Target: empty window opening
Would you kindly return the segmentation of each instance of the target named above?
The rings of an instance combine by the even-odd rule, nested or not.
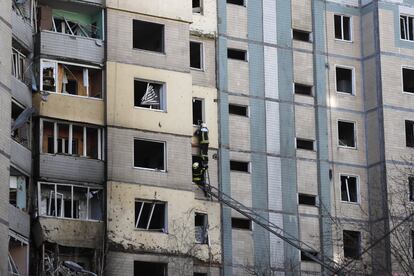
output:
[[[406,92],[410,93],[414,93],[414,70],[412,69],[404,68],[402,69],[403,81],[403,91]]]
[[[354,176],[342,175],[340,176],[341,184],[341,199],[342,201],[351,202],[358,202],[358,178]]]
[[[103,130],[99,128],[89,127],[71,124],[52,122],[43,120],[42,123],[43,127],[42,140],[42,153],[59,154],[88,157],[89,158],[103,160]]]
[[[195,13],[200,13],[201,15],[202,11],[202,7],[203,9],[202,3],[203,5],[203,0],[192,0],[192,12]]]
[[[26,211],[27,207],[27,198],[28,186],[29,182],[27,177],[19,172],[19,171],[12,167],[10,167],[9,190],[9,203],[17,208],[21,210]]]
[[[164,52],[164,25],[159,24],[155,23],[137,20],[133,20],[133,48],[138,49],[151,51],[158,52]]]
[[[414,147],[414,121],[412,121],[406,120],[405,123],[406,142],[406,146],[409,147]]]
[[[338,142],[340,146],[349,147],[355,148],[356,144],[355,137],[355,123],[351,122],[338,121],[338,134],[339,138]]]
[[[245,0],[227,0],[228,5],[229,4],[232,4],[241,6],[245,6]]]
[[[231,222],[233,230],[234,229],[239,229],[248,230],[252,230],[252,221],[248,219],[242,218],[235,218],[233,217]]]
[[[19,143],[28,148],[31,148],[31,114],[32,114],[30,110],[33,110],[33,108],[25,108],[21,105],[14,101],[11,101],[11,121],[12,125],[11,130],[11,136],[13,140]]]
[[[199,213],[195,213],[195,241],[198,243],[203,244],[207,244],[208,242],[208,216],[205,214]]]
[[[206,276],[209,274],[205,273],[194,272],[193,275],[194,276]]]
[[[338,39],[347,41],[351,41],[351,19],[349,16],[341,15],[334,15],[334,16],[335,38]]]
[[[204,120],[204,114],[203,101],[204,100],[200,99],[193,98],[192,102],[193,118],[193,125],[198,125],[202,122],[206,122]]]
[[[102,220],[102,212],[101,205],[103,198],[102,189],[99,189],[91,187],[57,184],[49,184],[41,183],[39,187],[39,216],[49,216],[65,218],[70,218],[84,220]]]
[[[41,90],[52,92],[87,97],[102,98],[103,85],[102,84],[102,70],[96,67],[87,67],[80,65],[76,65],[42,60],[41,63],[42,72],[41,77]]]
[[[344,257],[349,258],[356,259],[360,259],[361,235],[362,234],[358,231],[354,231],[344,230],[343,233],[343,241]]]
[[[353,70],[348,68],[336,67],[336,88],[337,92],[341,92],[351,94],[353,94]]]
[[[299,194],[298,197],[300,206],[301,205],[317,206],[316,205],[316,196],[314,195],[303,194]]]
[[[152,109],[160,110],[164,110],[165,108],[164,104],[165,100],[164,89],[164,85],[159,83],[149,82],[138,80],[134,80],[134,106],[137,107]]]
[[[301,261],[314,262],[316,261],[309,256],[310,255],[316,258],[318,257],[318,252],[312,251],[301,251]]]
[[[401,39],[405,40],[414,41],[414,17],[405,15],[400,15],[400,35]]]
[[[245,172],[249,172],[249,162],[237,161],[231,160],[230,163],[230,170],[235,171]]]
[[[202,43],[198,42],[190,41],[190,67],[193,68],[198,69],[202,69],[203,67],[203,50]]]
[[[134,167],[145,168],[164,171],[165,169],[165,143],[152,141],[135,139],[134,142]]]
[[[167,276],[167,270],[168,264],[166,263],[154,262],[134,261],[134,276]]]
[[[312,96],[312,86],[304,84],[296,83],[295,82],[294,87],[295,94],[310,96]]]
[[[311,39],[310,32],[305,31],[296,29],[293,29],[292,32],[294,41],[295,40],[297,40],[307,42],[311,42]]]
[[[227,53],[229,59],[234,59],[243,61],[247,61],[247,51],[245,50],[238,49],[234,49],[228,48]]]
[[[247,106],[237,105],[233,104],[229,104],[229,114],[243,116],[248,117],[248,110]]]
[[[314,141],[312,140],[300,138],[296,138],[296,143],[297,149],[311,150],[312,152],[314,149]]]
[[[412,202],[414,202],[414,176],[410,176],[408,179],[409,191],[409,200]]]
[[[138,201],[135,201],[135,228],[143,230],[150,230],[155,231],[166,232],[167,229],[166,224],[166,202]]]
[[[29,244],[28,240],[20,235],[16,234],[14,231],[10,230],[9,240],[8,245],[8,268],[9,276],[13,276],[28,275],[27,273],[29,269]]]
[[[12,47],[12,75],[18,79],[22,81],[24,81],[25,67],[25,63],[26,57],[23,53],[16,49],[17,48]]]

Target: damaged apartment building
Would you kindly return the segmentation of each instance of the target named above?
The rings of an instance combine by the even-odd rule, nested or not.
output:
[[[400,211],[414,202],[414,182],[411,174],[401,176],[397,173],[411,168],[414,144],[414,2],[410,0],[177,0],[151,1],[78,0],[4,0],[0,5],[0,199],[0,275],[118,275],[145,276],[190,275],[194,276],[235,275],[321,275],[342,269],[349,273],[381,274],[406,272],[406,263],[412,263],[414,229],[408,227],[382,238],[405,215]],[[205,191],[195,176],[194,164],[203,164]],[[404,240],[407,256],[395,254],[394,240]],[[208,143],[201,145],[200,131],[208,127]]]

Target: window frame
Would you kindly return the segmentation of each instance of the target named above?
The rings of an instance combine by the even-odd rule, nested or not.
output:
[[[250,109],[248,105],[239,104],[229,103],[228,102],[229,110],[229,116],[237,116],[246,118],[250,118]],[[246,108],[246,115],[241,115],[233,113],[230,113],[230,105],[240,107]]]
[[[361,255],[362,243],[362,233],[361,231],[353,230],[347,230],[343,229],[342,233],[343,249],[344,258],[349,259],[360,260],[361,258],[360,253]],[[345,237],[344,239],[345,233],[343,232],[355,232],[359,233],[358,242],[358,256],[355,256],[359,258],[356,258],[348,256],[345,256],[345,241],[344,243]]]
[[[196,40],[191,40],[190,38],[190,44],[193,43],[199,44],[200,46],[200,59],[201,68],[191,67],[191,61],[190,64],[190,69],[192,70],[204,72],[205,70],[205,51],[204,42]],[[191,59],[191,54],[190,57]]]
[[[167,276],[169,275],[168,270],[169,272],[168,266],[169,266],[168,262],[156,261],[151,261],[137,260],[133,260],[133,274],[134,276],[136,275],[135,266],[135,262],[146,263],[154,263],[154,265],[163,265],[164,275],[162,276]]]
[[[160,172],[164,173],[168,172],[167,168],[168,162],[167,163],[168,158],[167,147],[167,142],[165,141],[150,139],[142,138],[133,136],[132,151],[132,164],[134,169],[151,171],[156,172]],[[164,159],[164,169],[162,170],[155,169],[142,167],[136,167],[135,164],[135,155],[134,150],[135,144],[135,140],[147,141],[152,142],[158,143],[162,143],[163,145],[164,155],[163,153]]]
[[[13,47],[12,48],[12,73],[11,75],[23,83],[25,80],[26,62],[26,56],[22,52],[17,49]]]
[[[192,112],[193,110],[193,104],[195,100],[201,101],[201,118],[204,123],[206,123],[206,116],[205,111],[206,113],[205,106],[205,99],[203,98],[197,97],[193,97],[192,100]],[[199,125],[195,125],[194,122],[193,123],[193,127],[197,127]],[[193,121],[193,117],[192,120]]]
[[[339,186],[340,194],[340,202],[343,203],[349,204],[360,205],[361,203],[360,181],[360,177],[359,175],[344,173],[339,173],[339,182],[340,188]],[[341,178],[342,176],[355,177],[356,179],[356,184],[357,200],[356,202],[350,201],[343,201],[342,198],[342,185]],[[349,192],[349,187],[347,186],[348,199],[349,197],[350,199]]]
[[[162,81],[158,81],[145,79],[141,78],[135,78],[133,79],[134,83],[134,89],[133,94],[134,92],[133,100],[134,98],[133,108],[142,110],[160,112],[167,113],[167,83]],[[151,108],[151,106],[147,108],[139,106],[135,106],[135,81],[144,82],[148,83],[153,84],[161,85],[160,94],[159,92],[160,98],[160,109]]]
[[[254,223],[251,219],[244,217],[233,217],[232,215],[231,220],[231,224],[230,226],[232,230],[247,231],[253,231],[254,229]],[[233,227],[233,219],[238,220],[242,220],[249,221],[249,229],[236,227]]]
[[[298,96],[310,97],[314,97],[314,85],[307,84],[299,82],[295,82],[294,80],[292,91],[293,89],[293,94],[295,97]],[[305,87],[309,87],[310,89],[310,94],[306,94],[296,93],[296,85]]]
[[[227,47],[227,56],[226,54],[227,60],[231,60],[241,62],[249,62],[249,54],[247,49],[243,49],[230,47]],[[228,50],[232,50],[241,51],[245,53],[245,59],[237,59],[228,57]]]
[[[357,136],[358,136],[357,129],[357,123],[358,122],[344,119],[337,119],[337,147],[347,149],[352,149],[356,150],[358,149],[358,145]],[[354,126],[354,141],[355,145],[354,147],[341,145],[340,143],[339,134],[339,122],[352,123]]]
[[[203,242],[197,241],[196,236],[195,239],[195,243],[198,244],[202,245],[207,244],[210,239],[209,232],[209,217],[207,213],[205,212],[199,211],[195,211],[194,214],[194,220],[197,215],[201,215],[205,217],[205,223],[206,223],[205,227],[204,232],[206,235],[207,236],[205,242]],[[194,226],[195,228],[195,225]]]
[[[168,234],[168,201],[152,200],[135,198],[134,201],[134,230],[139,231],[145,231],[157,233],[161,233]],[[142,203],[141,207],[140,212],[141,213],[144,205],[144,203],[151,203],[152,205],[152,209],[147,225],[147,229],[139,228],[137,226],[139,222],[140,216],[141,214],[139,214],[136,220],[135,217],[135,205],[138,201]],[[164,226],[163,230],[149,229],[148,228],[150,224],[154,209],[156,204],[164,204]]]
[[[344,65],[334,64],[335,72],[334,70],[335,78],[335,92],[343,95],[356,96],[356,85],[355,68],[354,66]],[[340,91],[338,91],[337,78],[337,68],[351,70],[351,74],[352,78],[351,83],[352,81],[352,91],[351,93]]]
[[[400,40],[408,42],[414,42],[414,15],[413,14],[405,13],[401,13],[400,11],[399,16],[399,27],[400,37],[399,35]],[[401,20],[403,16],[407,17],[407,21],[406,22],[405,27],[408,27],[406,31],[406,35],[408,38],[406,39],[402,38],[401,25]],[[409,37],[409,32],[408,34],[409,28],[409,19],[412,18],[413,20],[413,26],[412,30],[413,34],[412,33],[413,39],[413,40],[410,40]]]
[[[166,24],[163,24],[145,20],[137,19],[133,18],[132,21],[132,50],[141,51],[154,54],[166,55],[166,39],[165,34],[166,28]],[[134,21],[139,21],[163,26],[162,31],[162,50],[160,51],[156,51],[138,48],[135,48],[134,45]]]
[[[195,11],[195,9],[199,9],[197,8],[192,7],[192,12],[193,14],[197,14],[204,15],[204,0],[199,0],[200,2],[200,4],[199,11]]]
[[[313,41],[312,32],[310,31],[305,30],[301,29],[293,28],[292,26],[292,40],[297,41],[308,43],[313,43]],[[294,36],[294,34],[295,32],[300,33],[307,34],[308,36],[308,40],[295,39]]]
[[[235,5],[233,6],[247,7],[247,4],[248,0],[241,0],[243,1],[243,5],[233,4],[235,3],[230,3],[226,1],[226,4]]]
[[[405,141],[405,148],[410,148],[414,149],[414,142],[412,146],[407,145],[407,138],[408,140],[407,133],[407,122],[411,123],[412,127],[413,127],[413,131],[412,136],[414,141],[414,120],[406,119],[404,119],[404,125]]]
[[[316,143],[315,139],[307,138],[297,137],[296,135],[295,140],[295,149],[298,150],[302,150],[307,151],[314,152],[318,151],[316,149]],[[298,138],[300,140],[301,140],[309,142],[312,142],[312,149],[300,148],[298,148],[297,143]]]
[[[334,35],[334,39],[338,41],[350,43],[353,43],[353,17],[352,15],[348,15],[341,13],[336,13],[334,14],[333,27]],[[337,38],[335,32],[335,16],[340,16],[341,18],[341,38]],[[350,39],[348,40],[344,39],[344,22],[343,18],[348,16],[349,20],[349,35]]]
[[[59,183],[39,181],[37,184],[37,202],[39,210],[37,213],[37,217],[46,217],[51,218],[71,220],[86,221],[93,221],[98,222],[103,221],[104,215],[104,210],[102,210],[102,220],[92,219],[89,218],[89,213],[91,204],[90,203],[90,198],[87,197],[86,215],[86,219],[76,218],[73,217],[74,211],[73,197],[74,193],[74,187],[80,188],[87,189],[88,195],[91,189],[95,190],[99,190],[103,193],[104,191],[102,187],[92,186],[88,185],[88,186],[77,185],[75,184]],[[40,211],[41,194],[41,189],[42,185],[54,186],[54,194],[59,196],[60,195],[57,191],[57,186],[62,186],[71,187],[71,218],[66,217],[62,216],[54,215],[41,214]],[[57,197],[56,195],[54,202],[56,210]],[[63,200],[60,204],[63,205]],[[64,209],[61,209],[61,213],[62,211]]]
[[[242,173],[251,174],[251,161],[244,161],[235,159],[231,159],[230,158],[229,163],[230,172]],[[232,161],[242,163],[247,163],[247,171],[236,170],[232,170],[231,167],[231,163]]]

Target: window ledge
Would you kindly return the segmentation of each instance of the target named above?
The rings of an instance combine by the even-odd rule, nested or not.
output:
[[[344,149],[357,150],[357,147],[343,146],[339,145],[336,147]]]
[[[338,42],[342,42],[352,44],[355,42],[352,40],[347,40],[335,38],[334,40]]]
[[[103,41],[103,39],[98,38],[94,38],[82,36],[75,35],[69,34],[58,32],[47,30],[42,30],[41,32],[51,33],[64,36],[67,36],[74,39],[81,38],[79,39],[94,40]]]
[[[190,71],[191,70],[199,72],[205,72],[205,69],[203,68],[198,68],[190,67]]]
[[[75,97],[79,98],[90,99],[94,100],[103,101],[103,98],[98,98],[86,96],[79,95],[75,95],[68,93],[62,93],[50,91],[43,91],[41,92],[46,92],[52,94],[60,95],[64,96]]]
[[[59,156],[63,156],[77,158],[81,158],[91,160],[100,161],[104,162],[104,160],[103,159],[99,159],[91,158],[86,156],[74,155],[63,153],[41,153],[42,155]]]
[[[414,95],[414,92],[402,91],[403,94],[412,95]]]
[[[63,220],[79,221],[86,222],[104,222],[101,220],[85,219],[72,218],[62,217],[53,216],[43,215],[38,215],[39,218],[49,218]]]
[[[148,168],[140,167],[134,167],[136,166],[132,167],[137,170],[151,171],[154,172],[167,173],[167,170],[161,170]]]
[[[132,48],[132,50],[139,51],[146,53],[149,53],[159,55],[166,56],[166,52],[160,52],[148,50],[137,48]]]
[[[150,230],[141,229],[134,227],[134,231],[149,233],[154,234],[163,234],[168,235],[169,233],[164,231]]]
[[[154,109],[142,107],[134,106],[134,109],[143,110],[158,112],[163,113],[167,113],[167,110],[163,109]]]
[[[355,98],[355,93],[354,92],[350,93],[341,91],[336,91],[337,94],[347,96],[354,96]]]
[[[360,202],[356,202],[346,201],[340,200],[341,203],[352,205],[356,206],[360,206],[361,205]]]

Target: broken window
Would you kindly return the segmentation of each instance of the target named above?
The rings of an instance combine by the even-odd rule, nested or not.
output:
[[[167,272],[168,264],[166,263],[154,262],[134,261],[134,276],[168,276]]]
[[[140,201],[135,201],[135,227],[139,229],[146,230],[152,230],[156,231],[167,232],[166,215],[166,202]]]
[[[245,172],[249,172],[249,162],[239,161],[230,160],[230,170],[235,171]]]
[[[296,40],[307,42],[311,42],[311,39],[310,32],[305,31],[296,29],[293,29],[292,31],[293,39]]]
[[[102,129],[93,127],[89,127],[71,124],[53,122],[42,120],[43,137],[42,148],[42,153],[61,154],[89,157],[88,158],[103,160],[103,140]]]
[[[204,107],[203,100],[201,99],[193,98],[192,102],[193,102],[192,106],[193,112],[193,125],[199,125],[201,121],[202,122],[206,122],[204,120],[204,110],[203,105]]]
[[[340,67],[336,67],[336,88],[337,92],[347,93],[349,94],[353,94],[353,70],[349,68]]]
[[[11,120],[12,124],[11,129],[11,137],[17,142],[28,148],[32,147],[31,146],[31,114],[32,114],[28,108],[25,109],[23,106],[13,100],[11,103]]]
[[[202,4],[203,0],[192,0],[192,12],[195,13],[200,13],[201,15],[202,11]]]
[[[233,4],[236,5],[245,6],[245,0],[227,0],[228,5],[229,4]]]
[[[400,15],[400,35],[401,39],[406,40],[414,41],[414,17],[405,15]]]
[[[343,175],[340,176],[341,182],[341,199],[342,201],[351,202],[358,202],[358,188],[357,177],[353,176]]]
[[[18,79],[22,81],[24,81],[25,67],[25,61],[26,57],[23,53],[16,49],[17,48],[12,47],[12,75]]]
[[[414,93],[414,70],[412,69],[406,68],[402,68],[403,86],[403,92]]]
[[[247,106],[237,105],[233,104],[229,104],[229,114],[237,115],[242,116],[248,117],[248,110]]]
[[[349,258],[356,259],[360,259],[360,253],[361,233],[358,231],[354,231],[344,230],[343,233],[343,241],[344,257]]]
[[[314,251],[311,251],[307,250],[305,251],[301,251],[301,261],[314,262],[316,261],[307,255],[308,254],[314,256],[316,259],[318,256],[318,252]]]
[[[314,141],[309,139],[297,138],[296,139],[296,143],[297,149],[311,150],[312,152],[314,149]]]
[[[19,209],[25,211],[27,207],[27,198],[28,182],[28,178],[12,167],[10,167],[9,190],[9,203]]]
[[[39,216],[49,216],[67,218],[86,220],[102,220],[102,214],[101,203],[103,199],[102,194],[102,189],[81,186],[58,184],[51,184],[39,183]]]
[[[299,204],[302,205],[316,206],[316,196],[314,195],[303,194],[299,194],[298,196]]]
[[[351,41],[351,19],[349,16],[341,15],[334,15],[335,38],[338,39],[347,41]]]
[[[414,147],[414,121],[405,120],[405,125],[406,143],[406,147]]]
[[[144,108],[161,110],[165,110],[165,104],[164,85],[160,83],[150,82],[138,80],[134,80],[134,106]]]
[[[133,20],[133,48],[138,49],[151,51],[158,52],[164,52],[164,25],[159,24],[155,23],[137,20]]]
[[[338,121],[338,136],[339,136],[338,140],[338,144],[341,146],[354,148],[356,147],[355,134],[355,123],[352,122]]]
[[[409,199],[412,203],[414,200],[414,176],[410,176],[408,179],[409,193]]]
[[[190,67],[192,68],[199,69],[203,69],[203,49],[202,45],[204,45],[200,42],[190,41]]]
[[[86,66],[80,65],[76,65],[59,62],[48,61],[42,60],[41,63],[42,72],[41,79],[41,90],[58,93],[80,96],[98,98],[102,98],[103,85],[102,84],[102,70],[97,67]]]
[[[208,243],[208,216],[205,214],[199,213],[195,213],[195,239],[197,243],[206,244]]]
[[[11,230],[10,231],[8,246],[8,268],[9,276],[13,276],[28,275],[27,273],[29,269],[29,241],[25,238]]]
[[[243,61],[247,61],[247,51],[245,50],[238,49],[234,49],[228,48],[227,53],[228,58],[230,59],[234,59]]]
[[[308,96],[312,96],[312,86],[304,84],[296,83],[295,82],[294,87],[295,94],[305,95]]]
[[[231,221],[232,228],[235,229],[252,230],[252,221],[246,218],[237,218],[233,217]]]
[[[134,139],[134,167],[145,168],[164,171],[165,169],[165,142],[158,142],[146,140]]]

